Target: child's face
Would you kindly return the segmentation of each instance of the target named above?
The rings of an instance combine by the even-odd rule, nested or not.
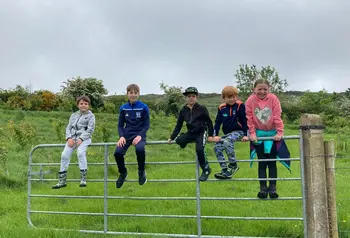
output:
[[[81,112],[85,112],[89,110],[89,103],[83,100],[80,100],[78,104],[78,107]]]
[[[187,104],[191,106],[195,104],[197,101],[197,95],[193,93],[191,93],[187,95],[186,98]]]
[[[133,103],[137,101],[139,96],[139,93],[137,91],[133,90],[127,92],[128,100],[131,102],[129,103]]]
[[[237,96],[233,95],[231,96],[225,96],[224,98],[224,102],[229,105],[233,105],[236,101],[237,100]]]
[[[260,99],[264,99],[267,95],[269,92],[269,86],[266,84],[258,84],[254,89],[255,96],[256,94]]]

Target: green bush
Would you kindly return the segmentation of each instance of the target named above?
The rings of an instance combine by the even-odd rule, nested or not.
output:
[[[11,136],[11,138],[14,138],[17,143],[22,147],[24,147],[34,141],[36,137],[36,131],[32,124],[26,121],[22,121],[18,123],[16,123],[12,120],[11,119],[8,123],[8,128],[10,132]]]

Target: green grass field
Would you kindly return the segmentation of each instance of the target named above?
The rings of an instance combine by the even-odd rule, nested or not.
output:
[[[38,214],[31,215],[34,225],[40,228],[49,228],[41,230],[30,228],[26,219],[28,154],[32,146],[22,147],[10,138],[7,142],[9,152],[8,163],[9,176],[1,175],[0,202],[0,237],[104,237],[103,235],[85,234],[72,231],[57,231],[50,228],[103,230],[103,216],[50,215]],[[281,200],[225,201],[217,201],[201,200],[201,211],[203,216],[268,217],[302,217],[302,202]],[[202,230],[204,235],[279,237],[303,237],[303,221],[263,221],[212,219],[202,219]],[[130,217],[109,217],[108,226],[110,231],[196,234],[196,218],[152,218]],[[196,215],[196,200],[153,201],[109,199],[108,204],[108,213],[191,215]],[[195,197],[196,186],[194,182],[151,183],[141,186],[136,183],[126,182],[122,188],[117,190],[113,182],[108,184],[108,196]],[[37,134],[36,144],[53,143],[63,143],[58,140],[51,122],[52,118],[60,118],[66,122],[70,114],[55,112],[31,112],[1,111],[0,126],[3,130],[3,138],[8,138],[7,122],[11,119],[19,120],[23,117],[35,126]],[[49,211],[69,211],[103,213],[103,199],[81,199],[31,198],[32,210]],[[255,198],[259,188],[258,181],[236,181],[208,182],[201,183],[201,197],[242,197]],[[32,194],[103,196],[103,183],[88,182],[87,188],[79,188],[79,182],[70,182],[67,187],[59,190],[52,190],[51,187],[55,182],[32,182]],[[147,149],[147,161],[194,161],[195,155],[194,145],[190,145],[184,150],[175,145],[148,145]],[[148,179],[160,179],[195,178],[195,165],[146,165]],[[350,230],[350,204],[346,199],[350,196],[349,183],[349,171],[337,174],[339,218],[342,230]],[[152,116],[148,140],[166,140],[174,126],[175,118],[168,118],[160,116]],[[278,181],[277,186],[280,197],[301,197],[301,181]],[[63,148],[40,149],[34,153],[33,162],[60,163],[60,155]],[[240,168],[235,178],[257,178],[257,163],[251,169],[248,163],[239,163]],[[97,123],[109,121],[113,124],[113,135],[110,141],[117,141],[117,124],[116,115],[104,114],[96,114]],[[293,177],[300,177],[298,161],[292,161],[292,174],[278,163],[278,176],[282,178]],[[94,147],[88,149],[88,162],[103,162],[104,149]],[[103,179],[103,166],[89,166],[88,179]],[[248,159],[248,144],[236,143],[237,159]],[[298,141],[287,141],[293,159],[299,157]],[[71,165],[68,174],[68,179],[79,179],[79,170],[77,165]],[[45,170],[51,170],[52,174],[44,175],[46,179],[56,179],[59,167],[44,167]],[[117,167],[111,164],[108,169],[108,177],[114,181],[117,177]],[[137,179],[136,165],[128,165],[129,179]],[[126,162],[136,162],[134,148],[132,146],[127,153]],[[210,162],[216,160],[213,150],[213,144],[208,144],[206,148]],[[298,135],[296,127],[287,127],[285,135]],[[350,160],[339,160],[336,167],[350,167]],[[115,147],[109,147],[109,162],[114,163],[113,151]],[[211,165],[213,171],[211,177],[220,170],[219,165],[216,163]],[[75,152],[71,162],[76,164],[77,160]],[[326,139],[333,138],[333,134],[327,134]],[[33,167],[33,171],[38,171],[40,167]],[[350,237],[345,233],[340,237]]]

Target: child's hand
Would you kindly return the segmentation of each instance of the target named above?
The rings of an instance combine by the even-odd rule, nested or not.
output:
[[[142,138],[141,136],[138,136],[134,138],[132,143],[133,145],[137,145]]]
[[[208,137],[208,142],[212,142],[213,141],[213,137],[211,136]]]
[[[117,143],[118,148],[119,147],[123,147],[125,145],[126,141],[124,137],[121,137]]]
[[[276,141],[280,141],[282,138],[282,136],[276,135],[274,137],[275,142]]]
[[[68,141],[68,146],[71,148],[75,147],[74,146],[74,140],[70,138],[71,139],[68,139],[67,143]]]
[[[82,142],[82,140],[80,139],[78,139],[77,143],[78,147]]]
[[[214,143],[215,142],[220,142],[221,138],[222,137],[216,136],[213,138]]]
[[[243,143],[244,142],[245,142],[249,141],[249,137],[245,136],[242,138]]]
[[[257,137],[256,136],[252,136],[248,139],[250,139],[250,141],[255,142],[257,142]]]

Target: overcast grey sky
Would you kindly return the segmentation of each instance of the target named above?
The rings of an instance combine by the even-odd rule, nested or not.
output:
[[[0,88],[13,87],[17,84],[28,85],[30,81],[33,89],[47,89],[58,92],[63,81],[73,76],[92,77],[102,79],[110,94],[124,92],[127,85],[134,82],[141,86],[141,93],[160,93],[159,84],[162,80],[167,84],[185,87],[195,85],[202,92],[220,92],[225,85],[233,85],[235,81],[234,74],[239,64],[255,64],[259,67],[269,65],[276,67],[282,77],[289,81],[289,90],[318,90],[325,88],[329,91],[343,91],[350,86],[350,0],[142,0],[0,0]]]

